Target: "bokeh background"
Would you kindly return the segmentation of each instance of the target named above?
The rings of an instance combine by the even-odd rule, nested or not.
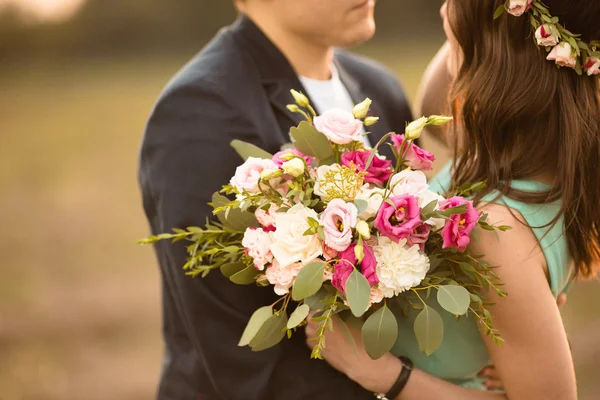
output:
[[[164,83],[221,27],[233,21],[236,13],[228,0],[0,0],[0,400],[132,400],[153,398],[158,378],[162,355],[159,277],[152,249],[135,246],[136,239],[148,233],[136,182],[137,151],[147,116]],[[377,8],[378,34],[373,41],[354,50],[381,61],[397,72],[413,100],[423,70],[444,39],[437,14],[441,0],[380,0]],[[600,399],[600,343],[598,333],[600,329],[600,287],[595,283],[576,284],[563,311],[577,367],[581,400]]]

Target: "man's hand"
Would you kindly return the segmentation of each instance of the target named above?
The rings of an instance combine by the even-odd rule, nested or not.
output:
[[[486,379],[485,383],[484,383],[488,390],[499,390],[503,388],[503,385],[500,378],[499,374],[494,365],[489,365],[482,370],[479,374],[479,377]],[[558,296],[557,300],[557,304],[559,308],[563,306],[567,301],[567,295],[563,293]]]

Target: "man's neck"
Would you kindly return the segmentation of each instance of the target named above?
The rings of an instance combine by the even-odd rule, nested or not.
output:
[[[254,22],[276,47],[280,50],[290,63],[298,75],[308,78],[318,80],[328,80],[332,78],[331,67],[333,61],[334,51],[333,47],[327,47],[310,41],[284,30],[278,25],[271,22],[270,17],[260,18],[260,14],[255,16],[250,17]]]

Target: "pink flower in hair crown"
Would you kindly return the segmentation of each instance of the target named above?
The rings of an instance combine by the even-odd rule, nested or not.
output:
[[[541,25],[536,31],[535,34],[538,45],[547,47],[550,46],[554,46],[559,43],[558,32],[555,26],[548,24]]]
[[[522,15],[530,10],[532,6],[533,0],[510,0],[507,10],[511,15],[518,17]]]
[[[553,61],[560,66],[574,68],[577,64],[577,60],[570,44],[566,42],[561,42],[553,48],[551,52],[548,54],[547,59]]]
[[[590,57],[587,61],[584,66],[584,68],[588,76],[599,75],[600,75],[600,59],[594,57]]]

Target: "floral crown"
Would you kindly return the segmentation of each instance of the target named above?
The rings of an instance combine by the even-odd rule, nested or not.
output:
[[[539,0],[508,0],[505,4],[499,7],[494,14],[494,20],[503,15],[505,11],[514,16],[519,17],[526,13],[529,14],[530,22],[535,33],[535,40],[538,46],[544,46],[548,53],[547,59],[553,61],[560,67],[568,67],[573,69],[581,76],[585,70],[588,76],[600,75],[600,40],[595,40],[588,43],[581,40],[581,35],[572,33],[559,23],[559,18],[551,15],[548,7]]]

